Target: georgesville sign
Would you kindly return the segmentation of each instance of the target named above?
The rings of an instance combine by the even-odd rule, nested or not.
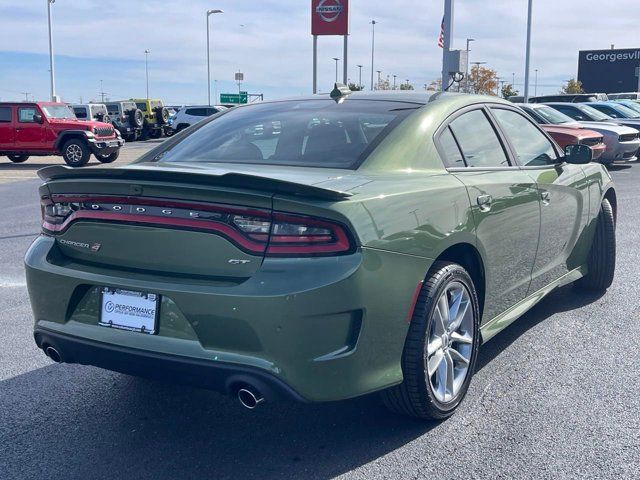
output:
[[[348,0],[312,0],[312,35],[336,35],[341,36],[348,35],[349,24],[348,19]]]
[[[634,49],[618,49],[579,51],[578,79],[582,82],[584,91],[592,93],[606,93],[633,92],[638,90],[638,78],[635,71],[640,65],[640,48]]]

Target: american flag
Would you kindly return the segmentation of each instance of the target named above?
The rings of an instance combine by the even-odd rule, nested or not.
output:
[[[438,40],[438,45],[440,48],[444,48],[444,29],[445,31],[444,15],[442,21],[441,25],[440,34]]]

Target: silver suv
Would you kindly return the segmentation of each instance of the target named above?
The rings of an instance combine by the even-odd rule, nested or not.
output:
[[[126,141],[135,141],[140,137],[144,122],[144,115],[142,111],[138,109],[136,103],[132,101],[113,101],[105,104],[112,124],[121,134]]]
[[[106,106],[104,104],[91,103],[87,104],[74,104],[70,105],[78,120],[94,121],[98,121],[107,123],[111,122]]]

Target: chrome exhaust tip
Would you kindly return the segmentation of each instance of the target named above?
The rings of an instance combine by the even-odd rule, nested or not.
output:
[[[44,352],[50,359],[57,363],[61,363],[62,359],[60,354],[55,348],[51,346],[47,346],[46,348],[45,346]]]
[[[237,395],[238,399],[242,406],[248,409],[252,410],[256,408],[260,403],[264,402],[264,399],[260,393],[256,391],[256,392],[246,388],[242,388],[238,390]]]

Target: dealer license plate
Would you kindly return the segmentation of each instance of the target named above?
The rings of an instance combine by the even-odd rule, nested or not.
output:
[[[100,318],[98,323],[102,326],[150,334],[155,334],[157,329],[157,316],[159,300],[159,295],[151,293],[138,292],[106,287],[102,289]]]

